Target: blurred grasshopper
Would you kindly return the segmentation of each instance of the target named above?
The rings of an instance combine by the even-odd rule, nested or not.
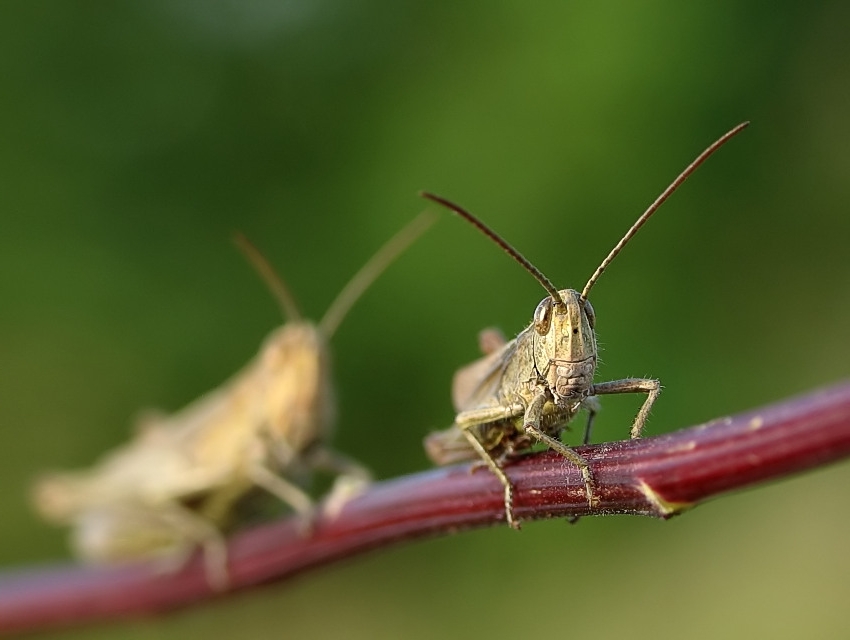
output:
[[[640,217],[598,267],[581,292],[569,289],[557,290],[551,281],[503,239],[473,215],[449,201],[428,193],[423,196],[448,208],[467,220],[498,245],[535,277],[549,294],[536,308],[532,323],[509,342],[493,330],[482,332],[481,345],[484,357],[459,370],[454,377],[452,391],[454,407],[458,412],[454,424],[448,429],[430,434],[425,440],[426,452],[433,462],[439,465],[480,458],[503,484],[506,520],[511,527],[520,528],[513,512],[513,486],[501,466],[510,455],[528,449],[536,443],[543,443],[563,456],[580,470],[589,506],[595,506],[593,475],[586,459],[560,441],[560,434],[581,408],[589,413],[584,442],[588,444],[593,419],[598,409],[597,396],[605,394],[644,393],[646,398],[631,428],[631,438],[638,438],[661,388],[657,379],[631,378],[594,384],[597,356],[594,311],[588,299],[589,292],[606,268],[646,221],[686,178],[715,151],[749,123],[742,123],[721,137],[694,160]]]
[[[433,214],[418,216],[376,253],[342,290],[317,326],[303,319],[288,289],[260,253],[241,236],[236,240],[276,295],[288,323],[271,333],[256,358],[228,382],[171,416],[149,418],[141,422],[136,438],[110,453],[89,470],[48,475],[36,484],[33,494],[36,509],[48,520],[73,526],[72,538],[76,553],[90,562],[159,557],[177,565],[200,544],[203,549],[207,576],[212,587],[223,588],[227,580],[225,544],[221,533],[232,521],[237,501],[258,487],[279,498],[308,521],[313,515],[313,500],[293,481],[317,468],[340,474],[327,504],[332,511],[369,481],[369,471],[327,447],[335,411],[327,344],[350,308],[376,277],[434,221]]]

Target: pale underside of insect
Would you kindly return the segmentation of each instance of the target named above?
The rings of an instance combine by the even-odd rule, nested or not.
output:
[[[531,324],[508,342],[495,330],[484,330],[480,340],[484,357],[459,370],[455,375],[452,388],[453,403],[457,414],[454,424],[447,429],[429,434],[425,440],[426,453],[435,464],[442,465],[471,460],[481,460],[497,476],[504,488],[505,517],[510,527],[519,528],[513,507],[513,487],[502,466],[512,454],[525,451],[539,443],[561,454],[581,471],[585,497],[592,508],[596,503],[593,474],[588,461],[560,440],[561,433],[581,409],[589,411],[584,443],[589,442],[593,419],[598,409],[597,395],[636,393],[647,395],[629,431],[632,438],[640,437],[651,408],[662,388],[656,379],[632,378],[594,383],[597,360],[594,311],[588,299],[589,292],[609,264],[646,221],[689,175],[724,143],[749,124],[742,123],[725,134],[699,155],[637,220],[595,271],[581,292],[570,289],[557,290],[543,274],[503,239],[472,214],[446,199],[427,193],[423,196],[450,209],[471,223],[509,254],[540,282],[549,295],[538,304]]]
[[[343,289],[317,326],[304,320],[283,282],[256,249],[240,236],[237,241],[270,285],[290,321],[269,334],[256,357],[226,383],[170,416],[149,416],[140,421],[135,438],[101,458],[91,469],[46,475],[35,484],[33,497],[36,508],[47,520],[72,526],[72,544],[78,556],[90,562],[109,562],[159,557],[165,566],[178,566],[197,547],[202,546],[209,583],[223,589],[227,580],[224,534],[234,523],[238,503],[258,488],[276,497],[302,516],[307,531],[314,512],[314,501],[301,485],[318,469],[338,476],[326,505],[333,511],[368,484],[370,474],[363,466],[328,447],[335,418],[335,411],[328,342],[350,307],[386,267],[434,222],[433,215],[420,215],[384,245]]]

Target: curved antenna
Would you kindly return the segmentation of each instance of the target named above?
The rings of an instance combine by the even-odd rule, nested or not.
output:
[[[556,287],[545,275],[505,240],[478,218],[461,207],[446,199],[422,190],[419,195],[443,206],[454,212],[469,222],[501,248],[537,280],[551,296],[557,305],[564,307],[565,305]]]
[[[726,133],[704,150],[660,195],[637,220],[602,262],[588,281],[581,294],[581,299],[587,299],[590,290],[608,266],[628,242],[663,203],[690,175],[698,167],[711,155],[731,138],[749,125],[748,121],[738,125]]]
[[[347,313],[363,293],[390,264],[436,221],[437,216],[429,212],[422,212],[381,247],[349,281],[335,298],[319,323],[319,330],[329,339],[338,328]]]
[[[236,232],[233,236],[233,241],[264,281],[280,306],[285,319],[289,321],[300,321],[302,317],[296,301],[283,280],[256,246],[248,240],[246,236],[240,232]]]

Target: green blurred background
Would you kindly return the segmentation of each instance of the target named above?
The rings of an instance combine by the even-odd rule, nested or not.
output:
[[[126,438],[135,413],[150,406],[172,411],[218,384],[250,358],[280,318],[272,298],[229,241],[232,230],[245,231],[283,273],[309,317],[318,318],[343,284],[377,247],[426,205],[415,196],[423,187],[457,200],[488,220],[560,286],[579,287],[631,222],[697,153],[728,128],[747,118],[754,124],[697,172],[611,267],[593,293],[603,360],[598,378],[652,375],[665,385],[647,432],[668,431],[825,385],[846,376],[850,357],[850,215],[850,6],[844,3],[517,2],[343,2],[336,0],[160,0],[131,3],[4,2],[0,8],[0,208],[0,482],[3,488],[0,563],[19,566],[67,557],[64,532],[40,523],[26,505],[27,485],[40,470],[81,467]],[[520,534],[500,527],[384,550],[280,584],[166,617],[72,632],[78,638],[282,637],[414,638],[493,637],[835,637],[847,631],[850,576],[847,463],[713,502],[669,523],[626,517],[528,523]],[[477,356],[477,330],[492,324],[514,333],[527,324],[543,290],[495,248],[448,214],[367,293],[333,340],[341,417],[335,443],[386,478],[427,468],[422,435],[453,420],[448,388],[453,370]],[[597,424],[596,439],[624,438],[640,399],[609,397]]]

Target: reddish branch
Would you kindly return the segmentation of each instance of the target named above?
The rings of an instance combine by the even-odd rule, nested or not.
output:
[[[584,485],[576,469],[554,453],[531,454],[507,466],[507,473],[516,486],[515,513],[521,519],[530,519],[615,513],[666,517],[722,493],[813,468],[850,455],[850,382],[746,413],[657,437],[587,446],[579,450],[592,466],[600,504],[591,510],[585,501]],[[229,544],[229,574],[233,591],[272,581],[375,548],[405,540],[504,522],[503,491],[498,479],[483,468],[471,474],[468,465],[433,470],[379,483],[347,505],[335,520],[321,520],[311,536],[303,536],[293,520],[276,521],[236,535]],[[0,575],[0,633],[12,633],[164,611],[217,596],[210,591],[198,557],[177,573],[158,573],[146,565],[96,568],[73,565],[23,570],[19,573]]]

